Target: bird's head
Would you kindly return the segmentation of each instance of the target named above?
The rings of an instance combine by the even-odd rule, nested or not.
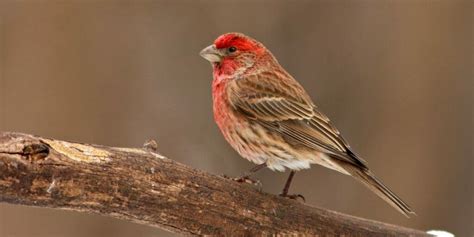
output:
[[[219,74],[233,74],[238,71],[247,69],[253,66],[257,62],[263,59],[267,55],[269,54],[265,47],[259,42],[241,33],[227,33],[218,37],[213,44],[203,49],[200,53],[201,56],[210,62],[214,67],[214,71]]]

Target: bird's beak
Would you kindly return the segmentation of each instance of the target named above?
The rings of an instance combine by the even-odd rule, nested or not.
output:
[[[200,55],[207,60],[212,63],[216,63],[221,62],[222,59],[222,55],[219,50],[218,51],[214,45],[211,45],[201,50]]]

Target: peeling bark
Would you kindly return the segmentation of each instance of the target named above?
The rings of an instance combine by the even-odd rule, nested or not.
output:
[[[43,138],[25,134],[2,132],[0,136],[0,202],[62,209],[99,214],[165,229],[173,232],[190,235],[259,235],[284,235],[357,236],[428,236],[424,232],[347,215],[306,205],[299,202],[260,192],[248,184],[240,184],[223,177],[210,174],[182,165],[156,153],[156,143],[149,141],[144,149],[128,148],[119,148],[75,143]]]

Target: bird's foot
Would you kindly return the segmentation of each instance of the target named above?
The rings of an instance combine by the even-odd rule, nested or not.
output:
[[[286,194],[282,193],[278,195],[281,197],[287,198],[289,199],[298,200],[299,198],[304,202],[306,202],[305,197],[303,195],[299,194]]]
[[[262,186],[261,182],[258,180],[250,178],[248,175],[244,175],[239,177],[235,177],[233,178],[226,175],[224,175],[224,178],[230,179],[239,183],[245,183],[252,184],[258,186]]]

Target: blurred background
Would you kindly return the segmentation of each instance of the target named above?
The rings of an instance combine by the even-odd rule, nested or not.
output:
[[[381,179],[414,208],[418,215],[408,220],[351,178],[318,166],[296,174],[291,192],[304,194],[308,204],[362,217],[424,230],[443,229],[461,236],[473,236],[473,56],[473,1],[467,1],[234,1],[38,1],[0,0],[0,131],[15,131],[80,142],[139,148],[149,138],[157,139],[161,153],[177,161],[212,173],[236,176],[249,169],[253,165],[239,157],[224,140],[213,121],[211,98],[211,65],[198,56],[198,52],[222,33],[233,31],[243,32],[261,41],[273,52],[280,62],[306,89],[322,110],[330,117],[358,154],[368,161],[370,166]],[[14,237],[31,236],[176,236],[160,230],[100,216],[61,211],[0,204],[0,236]],[[279,193],[288,175],[265,170],[255,176],[262,181],[265,192]]]

